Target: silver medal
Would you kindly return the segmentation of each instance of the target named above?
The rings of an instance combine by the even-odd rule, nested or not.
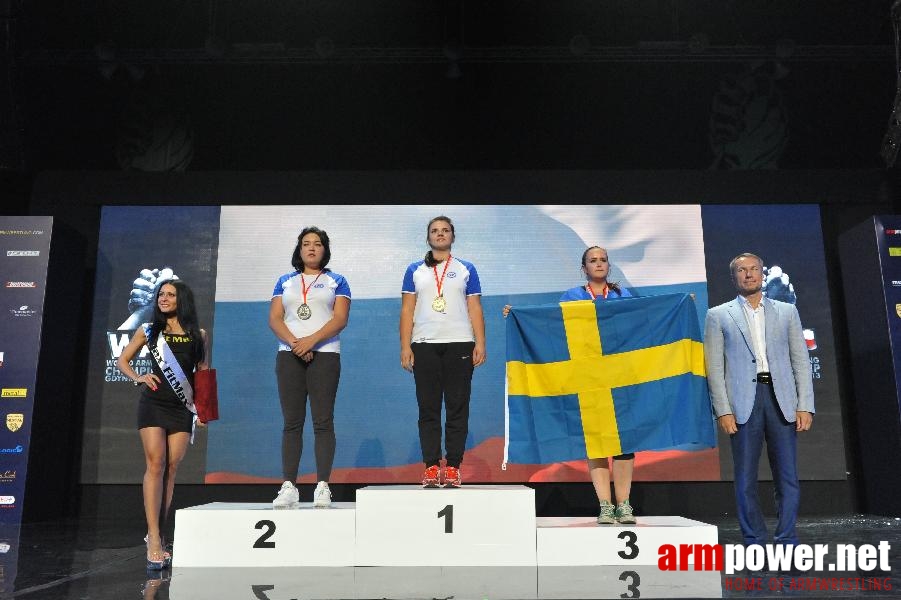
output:
[[[310,318],[312,313],[310,308],[305,302],[298,307],[297,312],[297,316],[302,320],[306,320]]]

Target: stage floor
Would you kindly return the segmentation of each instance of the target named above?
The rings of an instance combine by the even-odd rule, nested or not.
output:
[[[469,597],[467,590],[491,590],[477,598],[597,598],[732,597],[781,598],[786,596],[812,598],[901,597],[901,520],[863,515],[800,519],[798,533],[803,544],[890,544],[889,559],[891,571],[812,573],[782,579],[782,591],[771,580],[774,575],[763,573],[758,584],[761,590],[734,589],[748,585],[748,574],[680,573],[675,585],[640,585],[640,597],[626,591],[630,582],[601,567],[556,567],[544,569],[502,568],[431,567],[413,568],[366,567],[293,569],[180,569],[151,574],[145,570],[141,523],[127,522],[110,515],[106,518],[24,524],[19,531],[0,529],[0,537],[19,540],[17,551],[0,552],[0,598],[107,600],[129,598],[184,599],[197,600],[201,598],[283,600],[306,598],[445,598],[454,593],[457,599]],[[792,580],[823,580],[841,577],[842,587],[862,586],[868,589],[817,590],[811,591],[789,587]],[[738,543],[740,539],[736,520],[705,519],[718,526],[720,544]],[[660,576],[641,567],[638,573],[649,584]],[[719,588],[709,586],[711,574],[719,578]],[[883,589],[872,589],[875,579]]]

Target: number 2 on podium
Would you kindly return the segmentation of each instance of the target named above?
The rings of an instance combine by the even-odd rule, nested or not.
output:
[[[275,548],[275,541],[266,541],[276,532],[276,526],[274,522],[270,520],[260,520],[255,524],[255,529],[263,529],[267,530],[256,540],[252,548]]]
[[[453,533],[453,505],[449,504],[437,513],[437,518],[441,519],[442,517],[445,518],[445,533]]]

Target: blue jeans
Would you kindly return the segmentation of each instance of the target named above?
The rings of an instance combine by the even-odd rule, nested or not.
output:
[[[734,466],[735,488],[739,521],[745,545],[765,544],[767,540],[767,531],[758,496],[758,465],[764,440],[767,444],[767,454],[774,482],[774,496],[777,513],[777,522],[774,540],[777,544],[794,545],[798,543],[795,525],[800,502],[800,490],[796,460],[796,448],[797,436],[795,423],[786,421],[778,405],[771,385],[757,384],[755,403],[750,417],[747,422],[738,426],[738,431],[730,437]]]

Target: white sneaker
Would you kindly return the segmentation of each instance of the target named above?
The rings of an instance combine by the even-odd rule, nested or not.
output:
[[[331,503],[331,493],[327,482],[323,481],[319,481],[313,495],[313,503],[314,507],[329,507]]]
[[[273,507],[287,507],[295,505],[299,502],[299,493],[295,485],[289,481],[285,481],[282,485],[277,496],[273,501]]]

